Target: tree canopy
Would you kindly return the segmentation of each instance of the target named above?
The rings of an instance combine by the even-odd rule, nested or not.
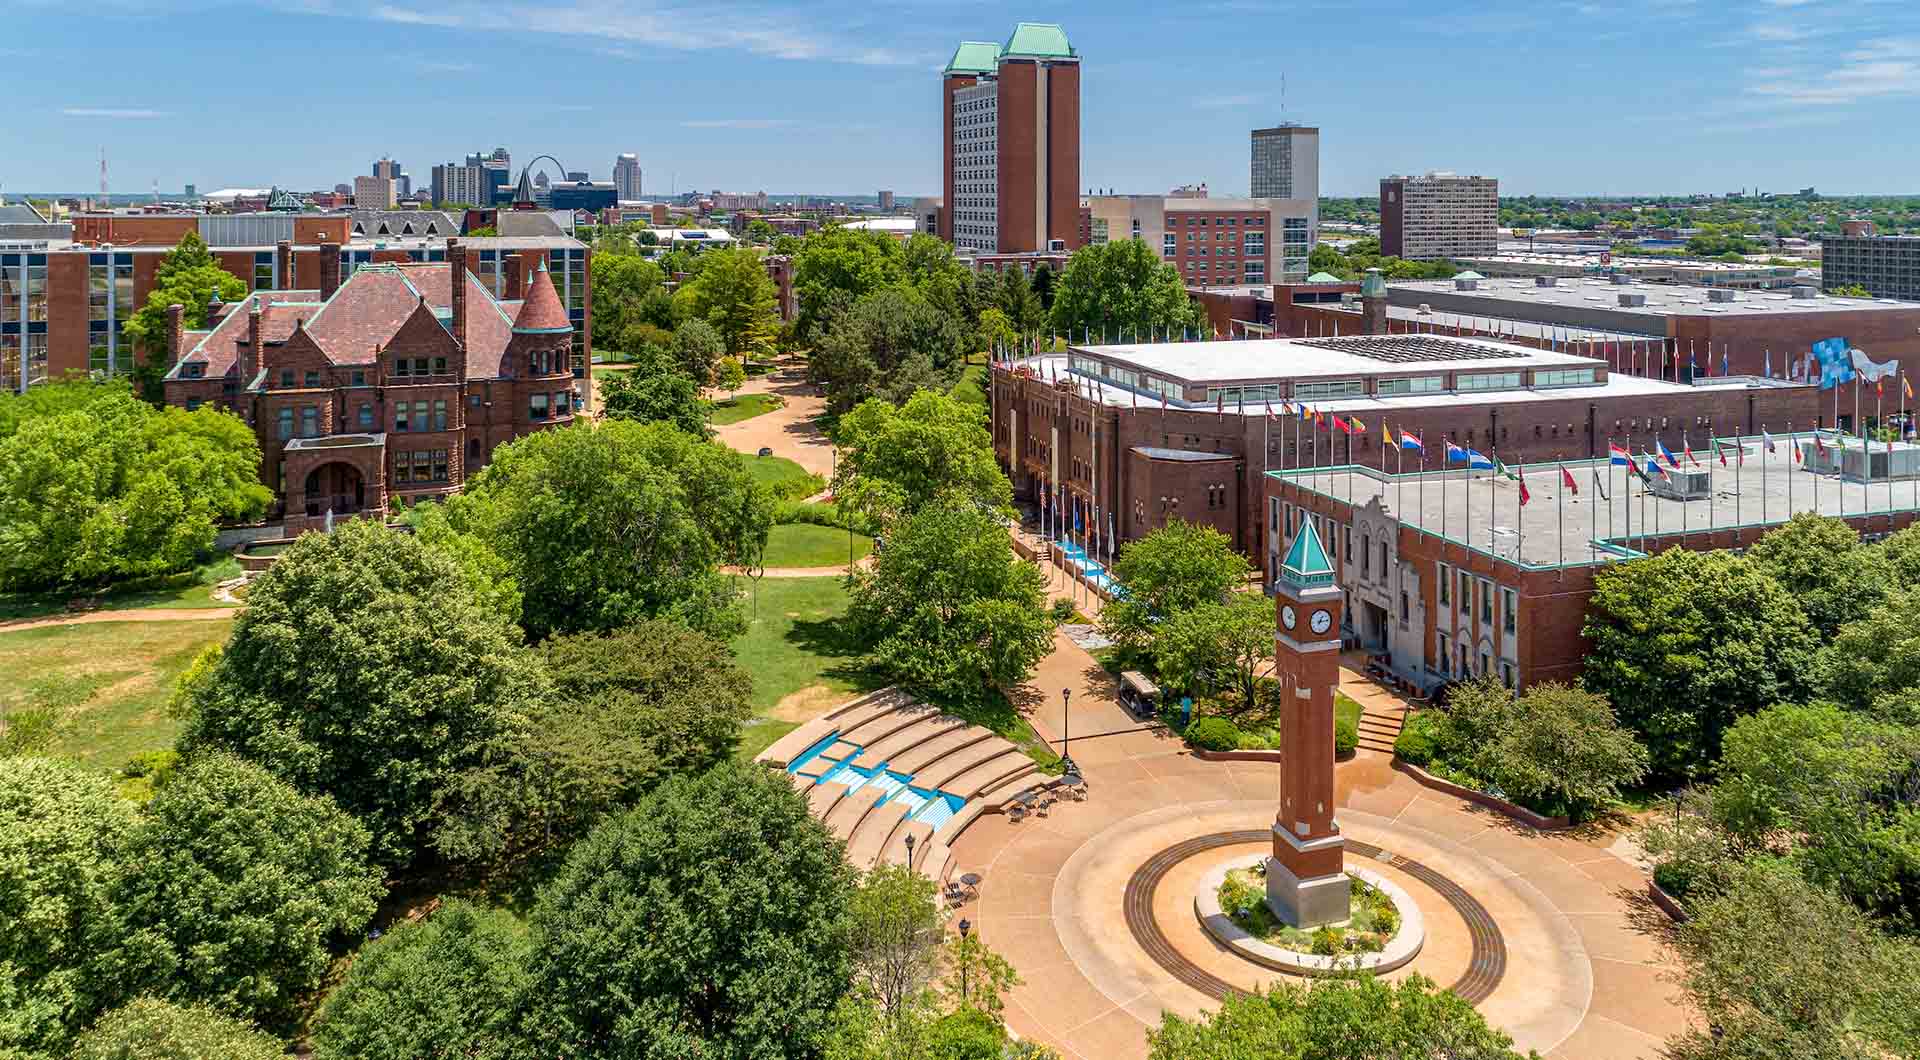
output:
[[[1122,548],[1114,567],[1114,577],[1128,589],[1126,595],[1105,605],[1100,617],[1103,630],[1126,649],[1142,653],[1149,648],[1156,625],[1207,604],[1224,604],[1231,592],[1245,584],[1253,569],[1227,536],[1209,526],[1176,520]]]
[[[718,566],[747,563],[764,548],[771,522],[772,496],[749,475],[739,454],[664,424],[639,424],[612,420],[535,433],[502,447],[450,507],[457,525],[472,532],[507,561],[524,592],[523,625],[535,639],[556,633],[614,629],[646,617],[666,617],[721,636],[741,627],[736,590]]]
[[[1157,251],[1139,240],[1128,239],[1082,247],[1075,251],[1053,285],[1051,320],[1053,327],[1064,335],[1089,334],[1119,340],[1123,335],[1178,334],[1186,329],[1203,327],[1205,317],[1186,292],[1184,283],[1173,266],[1162,261]],[[1008,313],[1017,328],[1021,318]]]
[[[241,1021],[200,1006],[182,1006],[151,998],[139,998],[109,1013],[74,1042],[69,1060],[284,1060],[286,1053],[283,1043]]]
[[[323,796],[303,796],[259,766],[215,752],[189,759],[156,795],[127,844],[113,894],[115,912],[124,921],[121,964],[136,993],[201,1005],[287,1033],[295,1028],[304,997],[319,987],[332,959],[332,947],[367,923],[383,890],[381,878],[366,862],[369,832]]]
[[[605,253],[597,241],[590,265],[593,306],[592,322],[593,344],[596,349],[634,351],[625,345],[625,336],[629,327],[643,321],[664,326],[658,319],[650,319],[645,307],[649,296],[662,290],[664,275],[658,266],[633,252],[631,240],[626,240],[628,253]]]
[[[1883,549],[1861,543],[1858,532],[1839,519],[1803,511],[1761,537],[1746,551],[1746,559],[1785,588],[1806,614],[1810,624],[1824,638],[1832,636],[1844,624],[1864,617],[1886,597],[1894,579],[1894,568]]]
[[[857,576],[849,616],[857,635],[870,647],[876,667],[904,687],[960,702],[973,702],[1024,680],[1052,645],[1052,624],[1042,609],[1044,598],[1041,574],[1009,549],[1005,528],[992,513],[965,503],[940,500],[899,523],[871,568]]]
[[[842,448],[832,489],[839,504],[878,520],[915,513],[938,497],[952,498],[999,510],[1011,505],[1011,487],[993,456],[991,436],[977,409],[938,391],[920,390],[899,407],[878,399],[868,399],[839,420],[834,434]]]
[[[509,1055],[515,1032],[514,1011],[524,1000],[529,939],[509,914],[452,899],[423,920],[401,923],[359,952],[343,982],[326,996],[312,1041],[319,1060],[412,1060],[424,1057],[499,1058]]]
[[[702,440],[712,433],[707,423],[712,404],[702,399],[699,384],[692,378],[677,370],[653,371],[642,368],[608,374],[598,381],[601,409],[607,419],[643,423],[663,423]]]
[[[860,299],[845,312],[837,314],[809,357],[809,372],[826,390],[828,411],[843,414],[871,397],[901,404],[919,389],[947,390],[962,373],[972,329],[910,287],[889,287]]]
[[[832,1010],[849,987],[848,905],[855,881],[840,846],[781,775],[750,765],[728,763],[702,774],[672,779],[628,813],[606,820],[576,846],[535,910],[526,1034],[542,1055],[697,1056],[728,1060],[813,1054],[827,1033]]]
[[[258,517],[273,496],[258,480],[260,452],[252,430],[237,417],[211,407],[190,412],[177,408],[158,409],[135,398],[123,383],[68,382],[32,387],[27,396],[0,395],[0,588],[17,589],[90,584],[180,571],[213,546],[218,522]]]
[[[1276,610],[1273,600],[1261,593],[1230,593],[1227,602],[1206,603],[1177,613],[1157,629],[1152,645],[1158,673],[1174,688],[1197,692],[1205,690],[1209,684],[1230,678],[1245,705],[1255,703],[1257,677],[1276,652]]]
[[[188,230],[174,249],[163,255],[156,268],[147,302],[122,322],[122,334],[146,353],[133,372],[135,384],[147,400],[157,403],[160,399],[160,381],[171,361],[167,349],[169,338],[167,312],[169,305],[180,304],[184,309],[183,323],[188,330],[205,328],[208,304],[216,295],[222,303],[241,299],[248,293],[248,283],[221,267],[197,232]]]
[[[1448,1057],[1460,1060],[1523,1060],[1508,1036],[1490,1027],[1470,1004],[1417,973],[1394,985],[1368,975],[1317,980],[1304,987],[1281,982],[1265,993],[1228,995],[1217,1012],[1193,1021],[1168,1013],[1158,1028],[1148,1030],[1150,1060],[1374,1060],[1385,1057]]]
[[[517,646],[520,633],[476,600],[453,560],[419,540],[372,523],[352,521],[330,534],[305,534],[254,582],[223,654],[184,694],[190,716],[181,742],[188,751],[222,747],[257,762],[304,793],[329,795],[371,831],[374,860],[389,866],[407,865],[430,851],[456,858],[484,856],[500,849],[507,808],[481,799],[496,771],[512,762],[530,704],[546,692],[542,673]]]
[[[116,927],[110,891],[121,854],[136,823],[132,804],[118,797],[110,781],[67,762],[37,757],[0,758],[0,1054],[10,1049],[57,1051],[111,1001],[111,984],[91,967],[93,953],[112,942]]]
[[[1653,774],[1664,779],[1703,775],[1718,756],[1722,734],[1738,718],[1770,704],[1803,698],[1818,638],[1792,596],[1754,563],[1722,552],[1706,553],[1674,548],[1657,556],[1602,568],[1597,574],[1584,632],[1592,646],[1583,671],[1583,685],[1608,699],[1624,725],[1638,733],[1648,750]]]
[[[759,251],[745,246],[727,249],[708,250],[700,255],[701,266],[697,275],[677,292],[675,298],[685,302],[688,316],[711,324],[729,355],[744,356],[770,347],[777,328],[777,290],[767,273]],[[708,371],[695,377],[702,385],[710,381],[710,358]]]
[[[833,226],[805,236],[793,253],[793,280],[798,308],[797,329],[812,342],[821,335],[836,302],[844,309],[868,294],[899,283],[906,279],[905,250],[900,243],[883,233]]]

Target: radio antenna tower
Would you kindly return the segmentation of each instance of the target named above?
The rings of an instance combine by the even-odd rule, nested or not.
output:
[[[108,166],[106,152],[103,145],[100,150],[100,194],[103,200],[109,199]]]

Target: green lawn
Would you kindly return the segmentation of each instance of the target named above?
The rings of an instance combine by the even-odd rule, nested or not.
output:
[[[774,456],[761,457],[749,455],[744,459],[748,469],[756,480],[770,486],[779,499],[801,499],[812,495],[825,488],[825,479],[808,472],[798,464],[790,459]]]
[[[709,421],[716,426],[729,425],[767,413],[781,406],[782,400],[776,395],[757,393],[743,395],[714,402]]]
[[[170,748],[181,724],[164,712],[178,675],[207,646],[224,642],[230,629],[230,619],[202,621],[114,622],[45,627],[0,633],[0,713],[47,707],[57,712],[59,725],[51,750],[102,772],[112,772],[138,753]]]
[[[37,593],[0,593],[0,621],[29,619],[53,616],[70,611],[143,608],[207,608],[232,606],[212,599],[211,592],[216,583],[242,574],[237,560],[223,553],[216,559],[179,574],[137,580],[92,590]]]
[[[988,403],[985,388],[989,368],[982,364],[970,364],[964,369],[960,378],[948,393],[958,401],[986,408]]]
[[[878,681],[862,667],[860,653],[848,642],[841,620],[849,602],[843,580],[836,577],[760,578],[756,605],[751,582],[747,582],[749,621],[747,631],[732,641],[738,662],[754,677],[753,705],[760,715],[745,728],[741,757],[752,757],[804,720],[858,692],[878,687]]]
[[[872,551],[872,538],[839,528],[800,523],[775,525],[771,530],[763,563],[767,567],[816,567],[843,566],[848,563],[850,552],[854,562],[866,556]]]

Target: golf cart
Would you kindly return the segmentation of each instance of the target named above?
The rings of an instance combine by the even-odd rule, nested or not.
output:
[[[1125,671],[1120,676],[1118,697],[1121,704],[1133,715],[1144,720],[1151,720],[1158,716],[1161,691],[1151,680],[1137,671]]]

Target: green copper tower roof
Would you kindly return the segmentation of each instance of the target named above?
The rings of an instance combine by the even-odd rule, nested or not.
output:
[[[1073,58],[1077,57],[1063,28],[1059,24],[1022,22],[1018,24],[1001,51],[1002,56],[1014,56],[1044,58]]]
[[[1282,563],[1281,578],[1296,587],[1309,588],[1332,585],[1335,573],[1333,565],[1321,541],[1312,518],[1303,518],[1301,528]]]
[[[947,74],[989,74],[996,72],[1000,49],[999,45],[992,42],[967,41],[961,43],[943,72]]]
[[[1306,282],[1312,284],[1338,283],[1341,282],[1340,278],[1323,271],[1314,273],[1307,278]]]

